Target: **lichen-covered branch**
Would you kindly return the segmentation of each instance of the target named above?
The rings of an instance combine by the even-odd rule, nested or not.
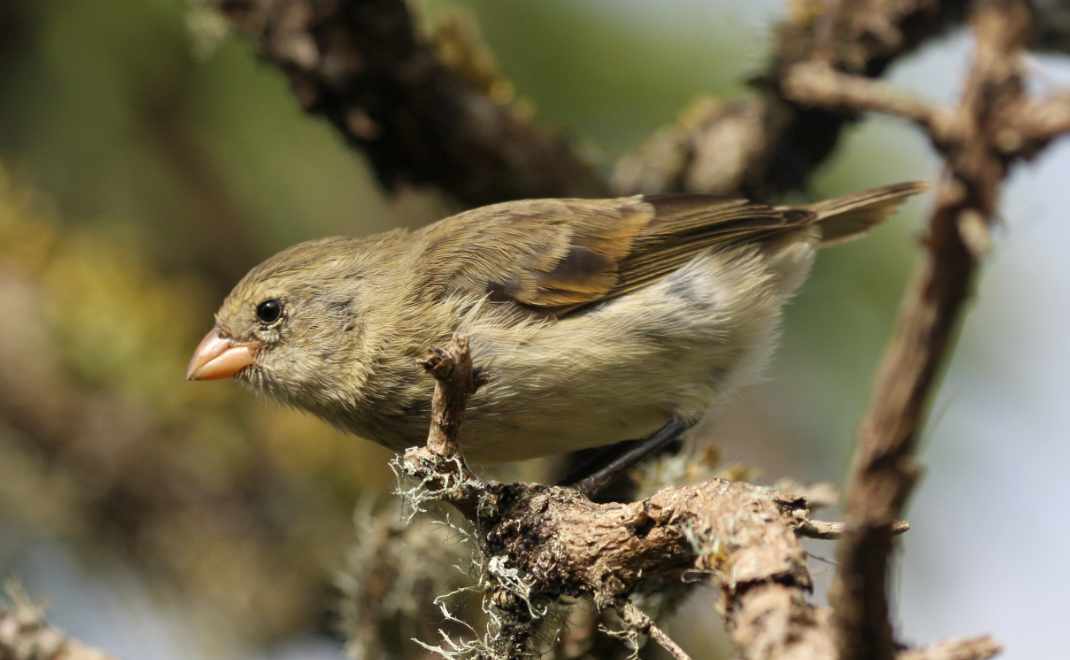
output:
[[[404,184],[437,186],[469,206],[524,197],[569,196],[596,196],[607,191],[603,180],[563,139],[531,124],[504,99],[496,99],[480,81],[446,65],[416,28],[405,0],[209,0],[256,40],[261,54],[285,72],[303,109],[326,118],[349,142],[364,152],[382,185],[391,191]]]
[[[419,653],[412,639],[434,639],[440,629],[454,636],[467,632],[463,627],[442,621],[441,611],[435,601],[438,596],[463,590],[472,583],[471,576],[454,567],[466,567],[471,560],[473,547],[456,541],[454,530],[429,515],[406,521],[396,500],[381,502],[366,500],[359,505],[355,518],[357,533],[347,553],[343,569],[335,579],[335,585],[342,594],[339,610],[341,631],[346,639],[347,658],[404,658],[410,660],[430,660],[438,656],[431,653]]]
[[[533,628],[540,617],[562,597],[590,596],[597,607],[618,609],[632,632],[648,634],[677,658],[687,654],[629,602],[630,597],[696,576],[710,576],[720,588],[719,610],[743,658],[833,658],[836,647],[831,613],[808,602],[811,581],[800,536],[815,527],[807,500],[786,491],[714,478],[698,485],[665,488],[644,500],[628,503],[594,503],[572,488],[479,480],[456,458],[422,447],[410,449],[393,464],[407,482],[417,484],[403,491],[417,507],[431,499],[453,503],[473,525],[473,536],[497,585],[493,601],[500,632],[491,650],[505,658],[531,650]],[[470,361],[465,341],[453,341],[448,349],[435,352],[447,366],[432,373],[441,374],[438,385],[446,389],[466,386],[447,375]],[[962,658],[988,658],[994,653],[994,643],[961,642]],[[444,423],[449,396],[435,397],[432,424]],[[930,658],[928,649],[905,650],[903,657]]]

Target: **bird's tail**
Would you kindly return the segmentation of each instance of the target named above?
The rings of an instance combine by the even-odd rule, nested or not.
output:
[[[880,187],[819,202],[806,207],[817,215],[817,223],[821,231],[821,245],[830,245],[845,242],[864,235],[869,229],[884,221],[908,198],[925,190],[928,186],[923,182],[906,182]]]

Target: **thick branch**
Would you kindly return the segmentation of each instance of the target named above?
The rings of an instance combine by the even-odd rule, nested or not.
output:
[[[819,628],[805,597],[810,587],[804,552],[794,531],[797,522],[794,512],[805,508],[804,501],[784,501],[773,490],[736,482],[712,481],[695,486],[666,489],[641,502],[596,504],[571,489],[538,485],[489,483],[453,476],[441,492],[476,524],[486,557],[503,558],[503,564],[517,570],[529,590],[527,595],[534,603],[551,601],[561,596],[592,596],[599,607],[612,607],[638,589],[680,580],[685,574],[714,574],[721,584],[723,612],[735,636],[754,650],[744,657],[763,657],[756,650],[798,645],[821,645],[830,653],[833,647],[828,630]],[[442,463],[427,448],[410,449],[400,463],[405,474],[434,487],[444,471],[455,471],[457,463]],[[769,598],[794,605],[795,614],[789,627],[767,628]]]
[[[564,196],[597,196],[607,190],[600,178],[563,140],[533,126],[504,101],[497,100],[475,79],[445,65],[417,31],[405,0],[366,0],[359,2],[340,0],[212,0],[234,23],[256,38],[262,55],[285,71],[303,108],[326,118],[350,143],[364,151],[381,183],[389,190],[404,184],[436,185],[470,206],[523,197]]]

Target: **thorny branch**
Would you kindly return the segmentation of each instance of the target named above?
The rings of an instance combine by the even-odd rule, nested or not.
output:
[[[1030,156],[1070,128],[1070,96],[1037,101],[1026,98],[1023,55],[1030,36],[1031,10],[1025,0],[986,0],[978,3],[972,21],[976,47],[963,98],[955,109],[943,109],[891,92],[874,82],[819,68],[796,69],[790,85],[797,100],[824,107],[876,110],[903,117],[923,126],[947,161],[925,243],[928,251],[905,296],[895,333],[879,371],[871,405],[862,422],[847,493],[845,537],[839,548],[837,578],[831,593],[839,635],[840,658],[884,660],[897,654],[889,616],[887,588],[895,520],[900,516],[921,471],[912,459],[938,370],[947,357],[969,293],[974,273],[988,244],[988,227],[994,222],[1000,187],[1012,162]]]

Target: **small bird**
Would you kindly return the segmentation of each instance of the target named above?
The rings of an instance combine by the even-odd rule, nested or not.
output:
[[[901,183],[803,206],[775,206],[701,194],[635,196],[611,199],[536,199],[490,205],[455,215],[414,231],[397,230],[365,238],[332,237],[298,244],[255,266],[227,296],[189,364],[188,380],[233,378],[288,405],[309,411],[342,429],[398,450],[425,442],[434,382],[418,363],[430,348],[443,345],[457,332],[469,338],[473,362],[486,382],[469,401],[459,443],[465,456],[476,463],[521,460],[649,437],[668,427],[682,431],[758,376],[775,348],[783,307],[807,277],[818,248],[858,237],[890,215],[904,199],[923,190],[922,183]]]

